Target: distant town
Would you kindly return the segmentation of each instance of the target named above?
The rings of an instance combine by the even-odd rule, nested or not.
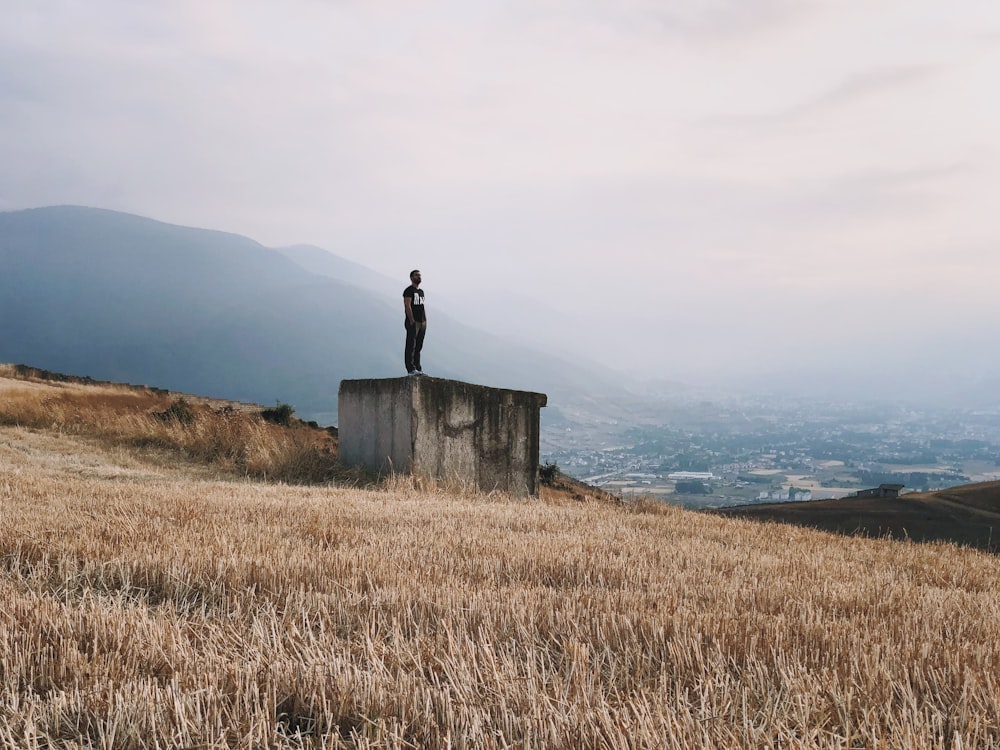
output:
[[[542,462],[556,464],[563,472],[626,498],[646,496],[691,508],[708,508],[742,504],[800,501],[846,496],[884,484],[903,485],[902,493],[943,488],[971,482],[1000,479],[1000,409],[974,411],[925,408],[898,405],[731,398],[664,405],[653,412],[634,413],[630,419],[594,418],[565,414],[543,415]]]

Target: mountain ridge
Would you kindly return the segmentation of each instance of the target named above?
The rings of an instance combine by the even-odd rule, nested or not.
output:
[[[328,252],[308,245],[275,250],[239,234],[183,226],[101,208],[59,206],[0,213],[0,258],[6,271],[0,279],[0,316],[20,323],[0,330],[0,360],[26,362],[53,371],[86,373],[98,379],[129,382],[158,382],[173,390],[261,403],[290,401],[301,414],[329,423],[335,420],[337,392],[341,379],[397,376],[402,369],[403,307],[388,295],[388,279],[360,265],[328,254],[356,283],[313,272],[287,254]],[[435,375],[490,385],[548,392],[553,403],[618,387],[611,377],[465,326],[446,314],[434,314],[424,362]],[[381,294],[358,284],[378,280],[386,291]]]

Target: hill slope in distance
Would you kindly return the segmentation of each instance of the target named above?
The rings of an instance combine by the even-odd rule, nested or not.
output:
[[[1000,548],[1000,481],[965,485],[926,493],[909,493],[896,498],[849,498],[739,506],[714,510],[719,515],[798,525],[844,534],[924,541],[947,541],[995,552]]]

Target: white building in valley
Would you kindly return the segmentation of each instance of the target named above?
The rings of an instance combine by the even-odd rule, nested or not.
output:
[[[715,479],[715,475],[711,472],[701,472],[679,471],[670,473],[667,478],[671,480],[696,480],[705,481]]]

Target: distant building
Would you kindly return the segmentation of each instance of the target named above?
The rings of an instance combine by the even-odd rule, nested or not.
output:
[[[712,472],[701,472],[679,471],[670,473],[667,478],[671,480],[697,480],[706,481],[716,478]]]
[[[905,485],[901,484],[887,484],[883,483],[877,488],[865,489],[857,492],[856,497],[861,498],[897,498]]]

